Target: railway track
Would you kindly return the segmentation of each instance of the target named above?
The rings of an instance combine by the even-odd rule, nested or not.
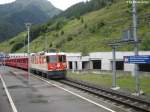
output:
[[[68,78],[64,80],[62,80],[58,81],[62,83],[73,87],[87,92],[91,94],[93,94],[100,97],[107,99],[113,102],[115,102],[119,104],[123,105],[127,107],[129,107],[134,110],[140,112],[138,111],[143,112],[150,112],[150,102],[146,100],[141,98],[141,97],[132,96],[132,95],[116,91],[109,89],[104,88],[99,86],[88,83],[83,81],[71,79],[72,78]]]

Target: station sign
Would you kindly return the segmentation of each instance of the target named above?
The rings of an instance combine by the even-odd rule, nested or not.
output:
[[[124,56],[124,62],[126,63],[139,64],[150,64],[150,55],[139,55],[137,56]]]

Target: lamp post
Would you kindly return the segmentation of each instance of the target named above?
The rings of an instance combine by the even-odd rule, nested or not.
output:
[[[47,38],[47,35],[45,33],[45,49],[46,53],[48,49],[47,43],[48,45],[47,40],[48,42]]]
[[[28,84],[30,81],[30,31],[31,23],[27,23],[25,24],[27,29],[28,35]]]
[[[121,88],[115,84],[117,84],[116,81],[116,51],[117,47],[121,46],[120,45],[119,43],[109,43],[109,46],[113,47],[112,48],[112,88],[110,89],[117,90]]]
[[[23,42],[24,46],[24,55],[25,57],[26,50],[26,46],[25,48],[26,44],[26,36],[24,39],[24,44]]]

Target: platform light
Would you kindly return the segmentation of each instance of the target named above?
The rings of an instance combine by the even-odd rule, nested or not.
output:
[[[30,31],[31,23],[25,23],[27,29],[28,37],[28,84],[30,81]]]

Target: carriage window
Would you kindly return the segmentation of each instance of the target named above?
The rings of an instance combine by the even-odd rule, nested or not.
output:
[[[44,55],[44,59],[43,60],[45,64],[46,62],[46,57]]]
[[[60,55],[59,58],[59,62],[66,62],[66,56],[64,55]]]
[[[54,56],[48,56],[46,57],[47,61],[48,62],[52,63],[57,62],[57,56],[53,55]]]

